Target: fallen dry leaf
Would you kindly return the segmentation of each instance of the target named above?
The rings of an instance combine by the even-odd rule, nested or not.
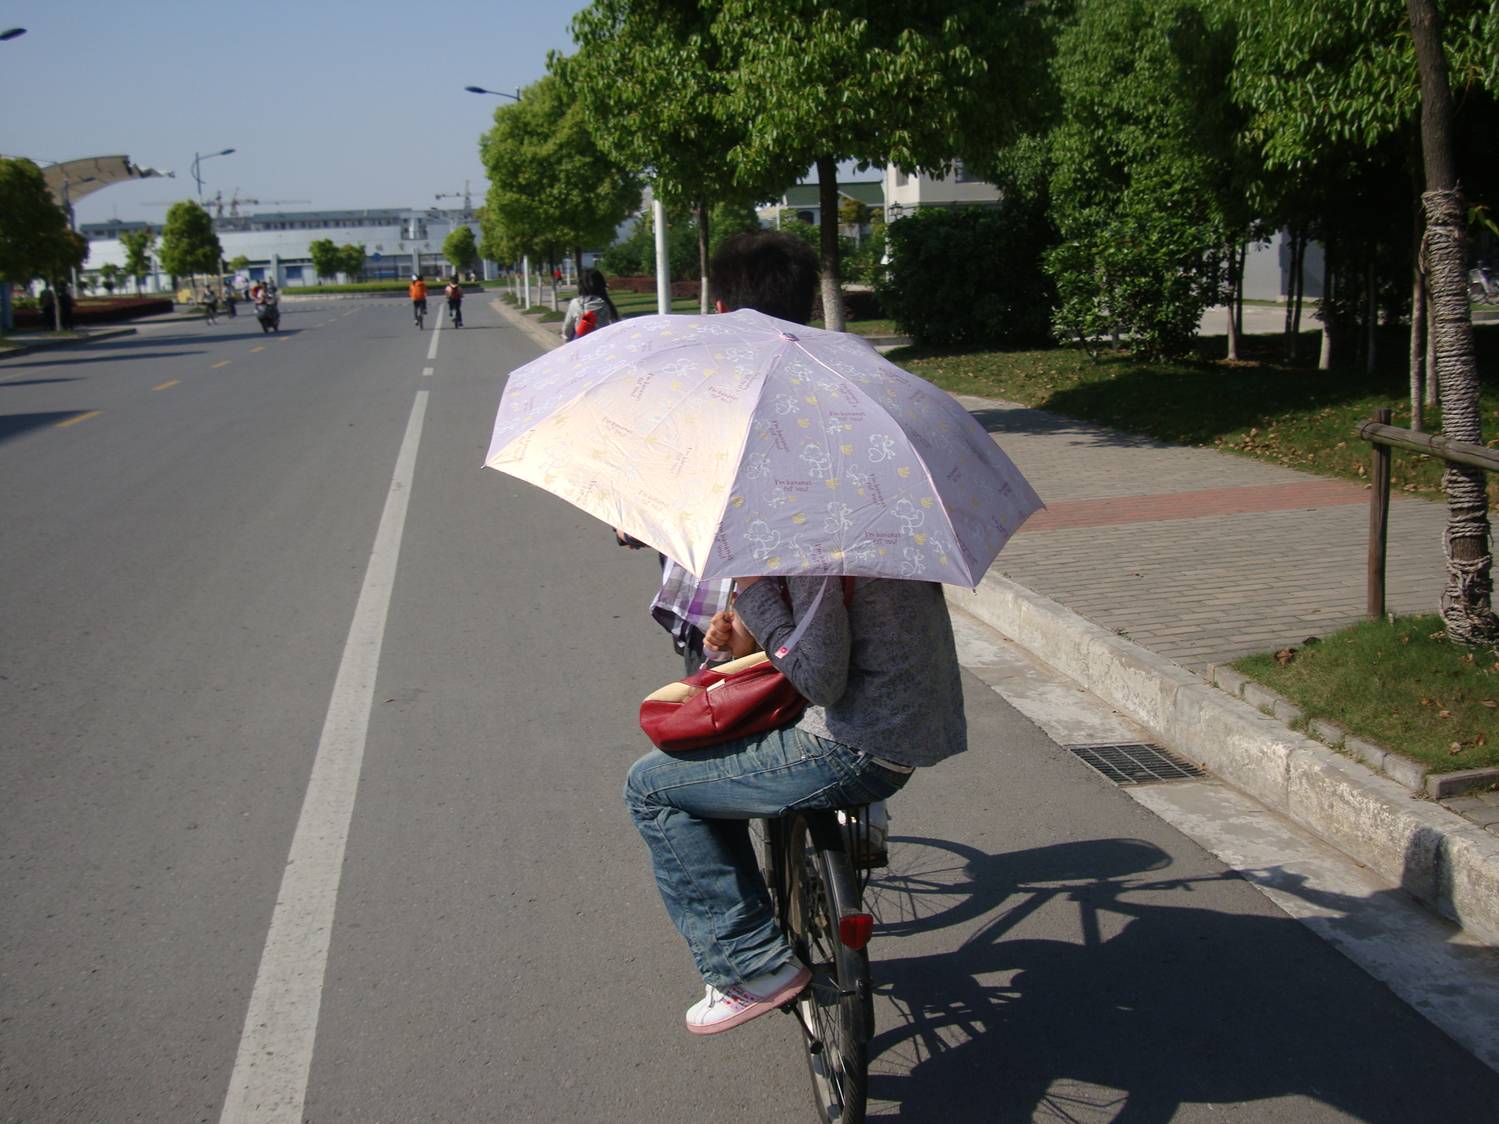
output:
[[[1443,709],[1438,712],[1438,718],[1451,718],[1453,713],[1449,710]]]
[[[1455,755],[1463,752],[1464,748],[1461,742],[1454,742],[1450,744],[1449,751],[1449,755]]]
[[[1483,706],[1490,709],[1494,709],[1499,708],[1499,703],[1492,699],[1480,700],[1479,705]]]
[[[1276,652],[1274,657],[1277,663],[1283,667],[1288,665],[1294,661],[1296,653],[1296,649],[1292,648],[1289,648]]]

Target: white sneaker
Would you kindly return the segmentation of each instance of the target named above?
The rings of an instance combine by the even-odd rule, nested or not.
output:
[[[777,1008],[794,998],[806,987],[811,978],[811,972],[797,961],[793,960],[774,972],[755,977],[742,985],[733,985],[724,992],[707,985],[705,997],[689,1008],[686,1014],[686,1024],[690,1032],[701,1035],[721,1033]]]

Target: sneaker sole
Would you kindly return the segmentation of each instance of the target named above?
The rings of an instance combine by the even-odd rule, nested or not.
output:
[[[787,985],[729,1018],[710,1024],[687,1024],[687,1029],[693,1034],[706,1036],[725,1032],[777,1008],[793,999],[805,989],[810,982],[812,974],[804,965],[798,974]]]

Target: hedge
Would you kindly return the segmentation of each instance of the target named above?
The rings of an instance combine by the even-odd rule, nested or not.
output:
[[[115,297],[111,298],[87,298],[74,304],[73,319],[75,325],[105,323],[127,320],[142,316],[173,312],[175,306],[171,298]],[[44,321],[39,308],[15,308],[13,312],[15,328],[51,329],[56,321],[50,316]]]

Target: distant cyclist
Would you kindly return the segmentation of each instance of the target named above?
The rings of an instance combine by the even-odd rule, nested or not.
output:
[[[459,328],[463,326],[462,312],[463,288],[456,275],[449,281],[444,290],[450,317],[454,326]]]
[[[409,295],[412,305],[414,323],[417,327],[422,327],[427,307],[427,291],[425,282],[420,274],[413,274],[409,288]]]

